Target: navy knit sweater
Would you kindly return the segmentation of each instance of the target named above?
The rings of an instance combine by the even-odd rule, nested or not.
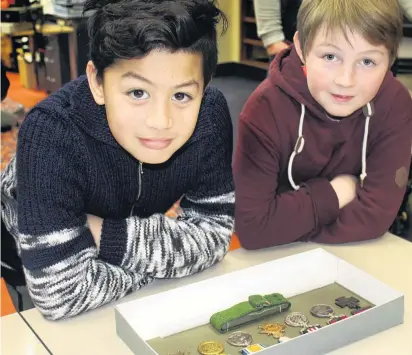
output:
[[[47,319],[58,319],[72,316],[115,300],[147,284],[155,278],[168,278],[181,277],[199,272],[221,260],[228,249],[234,222],[234,190],[231,167],[232,151],[232,125],[226,101],[217,89],[209,88],[205,91],[196,128],[188,142],[165,163],[157,165],[140,164],[118,144],[109,130],[104,107],[95,103],[85,77],[81,77],[67,85],[36,106],[29,114],[20,128],[17,153],[2,175],[2,218],[7,228],[16,240],[30,294],[36,306]],[[99,254],[87,224],[87,213],[104,218]],[[165,213],[180,197],[182,211],[176,219],[166,217]]]

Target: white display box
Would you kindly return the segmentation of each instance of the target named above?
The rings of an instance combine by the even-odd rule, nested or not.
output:
[[[375,307],[314,332],[299,336],[288,342],[277,344],[262,350],[259,354],[291,355],[295,354],[316,355],[326,353],[403,323],[404,311],[404,295],[395,290],[345,261],[319,248],[314,250],[290,256],[212,278],[175,289],[118,305],[115,308],[116,330],[118,335],[136,355],[157,355],[156,351],[146,342],[150,339],[167,336],[209,323],[211,315],[248,299],[251,294],[262,294],[280,293],[288,298],[332,284],[337,283],[372,303]]]

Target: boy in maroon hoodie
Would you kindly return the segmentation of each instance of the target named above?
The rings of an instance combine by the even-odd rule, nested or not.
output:
[[[408,90],[394,78],[389,70],[396,56],[402,33],[402,16],[397,0],[304,0],[298,14],[298,30],[294,38],[294,46],[281,52],[272,64],[270,75],[249,98],[240,116],[238,144],[236,150],[234,166],[236,197],[235,229],[242,245],[247,249],[256,249],[298,241],[313,241],[325,243],[342,243],[372,239],[381,236],[393,222],[405,191],[411,157],[412,125],[412,101]]]

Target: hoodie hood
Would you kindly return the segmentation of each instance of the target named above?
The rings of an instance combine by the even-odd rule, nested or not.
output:
[[[269,80],[301,105],[301,113],[299,123],[298,137],[296,141],[294,149],[289,159],[288,170],[288,176],[290,184],[296,191],[300,188],[294,181],[292,174],[293,162],[296,156],[304,150],[305,140],[303,133],[303,127],[307,109],[312,113],[315,118],[320,120],[327,121],[332,120],[328,116],[324,108],[314,99],[309,90],[306,77],[301,62],[294,45],[281,52],[272,63],[270,67],[270,71]],[[367,155],[367,145],[370,121],[374,113],[374,104],[371,102],[366,104],[363,108],[359,109],[344,119],[356,119],[361,118],[365,119],[365,125],[361,152],[362,168],[360,176],[360,184],[362,188],[367,175],[366,157]],[[387,84],[390,79],[391,74],[388,72],[385,77],[377,96]]]
[[[72,114],[75,119],[77,124],[90,136],[104,143],[116,148],[122,149],[112,134],[107,119],[105,105],[98,105],[94,99],[86,76],[81,76],[76,80],[68,84],[73,86],[70,97],[71,99]]]

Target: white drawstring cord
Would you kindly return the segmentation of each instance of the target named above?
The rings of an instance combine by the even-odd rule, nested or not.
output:
[[[303,124],[305,113],[305,107],[302,103],[301,106],[301,113],[299,125],[298,137],[293,151],[290,157],[288,165],[288,178],[290,183],[294,190],[298,190],[299,186],[295,184],[292,174],[292,169],[293,163],[295,156],[301,153],[304,147],[304,143],[305,143],[303,135]]]
[[[292,174],[292,170],[294,158],[303,151],[305,141],[303,135],[303,125],[305,113],[305,106],[301,103],[301,113],[299,125],[298,137],[293,151],[290,157],[288,164],[288,178],[290,183],[294,190],[299,190],[299,186],[295,184]],[[369,127],[370,119],[373,114],[371,103],[366,104],[367,113],[365,123],[365,127],[363,140],[362,147],[362,170],[360,176],[360,184],[362,188],[365,180],[367,176],[366,170],[367,168],[366,159],[367,143],[369,131]]]
[[[360,184],[363,189],[364,180],[365,180],[367,176],[366,169],[366,158],[367,142],[369,130],[369,126],[370,118],[372,115],[372,108],[370,103],[368,103],[367,106],[367,116],[365,121],[365,125],[363,141],[362,148],[362,171],[360,175]]]

